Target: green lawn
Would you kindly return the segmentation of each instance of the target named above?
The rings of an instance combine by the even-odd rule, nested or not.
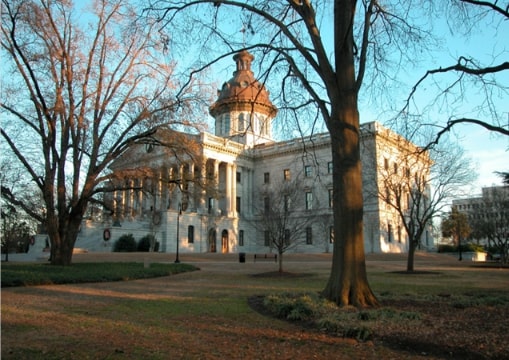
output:
[[[69,266],[57,266],[46,264],[20,263],[6,263],[2,264],[1,275],[1,287],[24,286],[42,285],[53,284],[65,284],[95,282],[102,282],[117,281],[150,278],[170,275],[184,272],[198,270],[194,266],[186,264],[171,264],[153,263],[146,267],[141,262],[108,262],[104,263],[76,263]]]

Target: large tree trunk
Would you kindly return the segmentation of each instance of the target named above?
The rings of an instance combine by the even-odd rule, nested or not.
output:
[[[409,250],[407,260],[407,272],[413,272],[414,270],[414,259],[415,251],[417,246],[417,242],[412,239],[409,244]]]
[[[353,24],[355,11],[355,1],[347,0],[335,0],[334,5],[335,28],[334,32],[335,60],[335,79],[328,79],[328,94],[331,101],[331,115],[327,124],[331,137],[331,142],[333,169],[333,201],[335,237],[331,275],[322,295],[342,306],[352,305],[358,307],[377,306],[378,302],[368,283],[366,269],[364,248],[363,225],[363,205],[362,182],[360,155],[360,122],[358,108],[358,86],[355,73],[354,58]]]
[[[332,153],[334,171],[333,176],[334,182],[333,186],[334,198],[333,206],[334,210],[334,224],[335,238],[331,274],[326,287],[323,291],[323,296],[342,306],[352,305],[358,307],[377,306],[378,302],[368,283],[366,270],[363,231],[363,202],[361,168],[359,142],[359,119],[356,107],[351,107],[343,112],[339,117],[348,124],[339,127],[335,131],[331,131]]]
[[[66,266],[71,265],[73,252],[75,243],[80,229],[82,216],[74,214],[74,216],[69,215],[67,218],[61,218],[57,220],[56,216],[47,219],[47,223],[48,237],[49,235],[51,245],[50,254],[50,263],[53,265],[61,265]]]

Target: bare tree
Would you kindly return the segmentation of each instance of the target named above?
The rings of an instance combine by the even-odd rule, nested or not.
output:
[[[276,250],[278,256],[279,272],[283,273],[283,254],[289,250],[301,245],[306,244],[306,241],[312,241],[311,238],[312,225],[318,217],[316,210],[317,205],[312,196],[307,198],[303,182],[297,178],[289,180],[284,180],[263,185],[258,193],[261,195],[259,203],[255,210],[255,215],[250,222],[263,237],[259,244]]]
[[[107,167],[134,144],[150,142],[157,129],[162,127],[183,128],[190,126],[186,112],[192,99],[187,92],[193,84],[189,82],[182,89],[174,80],[174,64],[168,61],[165,51],[165,39],[152,23],[139,20],[135,7],[125,0],[97,0],[90,7],[74,8],[71,2],[2,0],[2,49],[5,61],[3,86],[0,106],[3,118],[1,135],[9,152],[9,158],[23,169],[42,194],[45,208],[42,214],[33,210],[23,199],[21,194],[12,192],[5,197],[8,201],[21,207],[34,218],[45,223],[51,243],[51,264],[70,265],[73,249],[83,216],[90,201],[103,191],[113,190],[106,185],[112,176]]]
[[[458,211],[457,207],[453,207],[447,217],[443,219],[441,224],[442,232],[443,237],[452,237],[455,243],[458,248],[459,258],[460,262],[462,259],[462,249],[461,240],[467,238],[471,233],[471,228],[469,224],[468,218],[466,214]]]
[[[31,226],[30,222],[23,213],[19,214],[14,206],[10,204],[2,204],[1,211],[1,243],[2,253],[5,253],[5,261],[9,261],[9,253],[13,251],[16,252],[26,252],[30,245],[30,236],[34,234],[34,230]]]
[[[380,70],[398,66],[396,57],[416,59],[408,55],[414,40],[428,39],[429,35],[409,22],[416,17],[406,16],[414,4],[395,2],[386,7],[375,0],[358,2],[345,0],[325,1],[237,1],[197,0],[193,1],[154,1],[147,7],[159,16],[163,25],[176,24],[181,21],[180,26],[193,26],[195,40],[200,39],[197,55],[212,53],[222,47],[228,50],[227,57],[243,48],[257,52],[264,61],[267,71],[262,73],[265,80],[269,74],[280,74],[277,80],[282,86],[278,93],[283,108],[290,119],[308,118],[307,124],[299,123],[300,127],[314,130],[322,119],[331,136],[333,175],[335,244],[330,278],[323,292],[324,296],[340,305],[371,306],[378,303],[367,281],[363,236],[363,205],[359,141],[360,137],[358,103],[359,95],[369,63],[375,71],[367,79],[371,82],[388,74]],[[234,19],[241,21],[235,32],[242,28],[242,39],[236,41],[230,27]],[[399,45],[389,51],[382,44],[386,42]],[[185,11],[201,5],[201,11]]]
[[[435,147],[425,152],[404,138],[397,135],[389,139],[377,142],[378,147],[373,153],[374,157],[384,154],[385,158],[377,158],[372,162],[377,164],[376,172],[378,186],[371,188],[377,191],[376,195],[385,204],[387,213],[393,213],[393,224],[387,224],[387,238],[400,244],[403,243],[402,235],[406,233],[408,244],[407,271],[414,271],[414,254],[423,241],[427,241],[431,236],[433,219],[441,214],[454,198],[462,194],[464,190],[475,178],[476,174],[460,147],[451,144],[442,148]]]

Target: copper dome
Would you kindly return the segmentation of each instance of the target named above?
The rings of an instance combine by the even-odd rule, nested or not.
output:
[[[236,70],[233,74],[232,78],[223,84],[221,90],[218,90],[218,98],[216,102],[209,107],[210,114],[214,117],[222,113],[234,110],[245,110],[263,113],[271,117],[275,116],[277,109],[271,102],[269,98],[269,93],[261,83],[256,80],[251,70],[251,66],[254,56],[244,49],[242,51],[234,55],[233,59],[236,63]]]

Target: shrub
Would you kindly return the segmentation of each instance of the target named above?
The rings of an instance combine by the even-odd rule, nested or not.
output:
[[[137,247],[137,251],[144,252],[149,252],[150,250],[151,243],[154,243],[154,252],[158,251],[159,244],[156,240],[155,236],[152,234],[148,234],[139,240]]]
[[[131,234],[123,234],[114,244],[113,251],[116,252],[135,252],[137,249],[137,245],[133,235]]]

